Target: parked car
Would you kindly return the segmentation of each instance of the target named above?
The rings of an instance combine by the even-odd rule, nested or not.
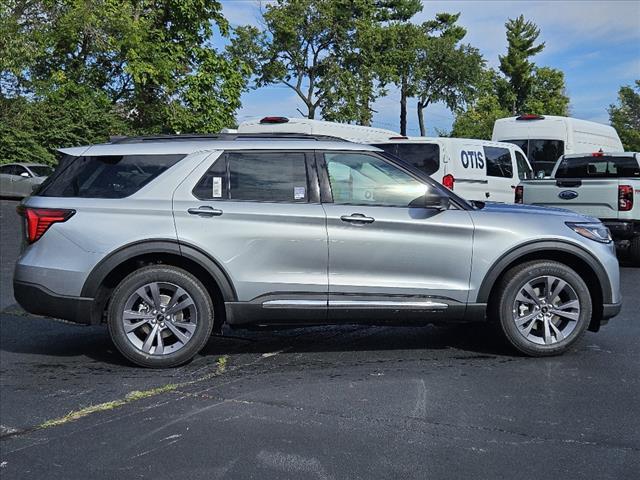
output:
[[[15,298],[27,311],[87,324],[107,323],[113,343],[126,358],[145,367],[169,367],[189,361],[224,323],[233,328],[356,322],[400,325],[442,322],[495,321],[512,346],[529,355],[540,356],[564,353],[589,329],[594,330],[620,310],[619,268],[612,243],[600,221],[568,211],[517,205],[469,203],[412,166],[374,147],[317,138],[248,138],[236,133],[211,137],[130,138],[95,146],[63,149],[65,160],[43,188],[20,204],[28,244],[17,261],[14,274]]]
[[[22,198],[31,195],[34,187],[41,184],[53,171],[53,168],[47,165],[31,163],[12,163],[0,165],[0,195],[4,197],[17,197]]]
[[[601,149],[606,152],[623,151],[623,146],[615,129],[608,125],[567,117],[544,115],[529,115],[498,119],[495,123],[492,136],[492,141],[509,142],[518,145],[526,155],[533,168],[537,178],[548,177],[560,156],[564,154],[583,153],[590,153]]]
[[[632,260],[640,266],[640,198],[640,154],[632,152],[598,152],[588,155],[581,154],[563,155],[552,170],[551,179],[539,181],[523,182],[519,187],[517,200],[526,204],[565,208],[586,215],[599,218],[612,233],[613,238],[620,248],[628,249]]]
[[[266,117],[260,120],[252,120],[241,123],[238,128],[239,133],[275,133],[280,132],[321,134],[359,143],[374,145],[410,163],[448,188],[468,200],[487,200],[512,203],[515,188],[521,179],[532,178],[532,169],[520,148],[510,143],[500,143],[481,140],[454,138],[407,137],[392,131],[376,128],[307,119],[280,117]]]

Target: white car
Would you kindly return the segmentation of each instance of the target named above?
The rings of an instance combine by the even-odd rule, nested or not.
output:
[[[515,189],[521,180],[532,178],[532,169],[525,155],[519,147],[510,143],[500,143],[482,140],[438,137],[407,137],[391,130],[307,119],[280,117],[266,117],[262,119],[243,122],[238,127],[238,133],[295,133],[331,136],[358,143],[374,145],[417,167],[448,188],[465,198],[471,200],[505,202],[514,203]]]
[[[559,157],[564,154],[583,153],[589,154],[601,150],[605,152],[623,152],[623,146],[615,129],[608,125],[567,117],[534,115],[528,114],[518,116],[499,119],[495,121],[492,137],[493,141],[507,142],[517,144],[528,157],[537,178],[549,177]]]
[[[47,165],[31,163],[11,163],[0,166],[0,196],[5,197],[17,197],[21,198],[30,196],[35,186],[39,185],[53,172],[53,168]]]

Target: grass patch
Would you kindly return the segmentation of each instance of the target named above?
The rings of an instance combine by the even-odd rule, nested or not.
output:
[[[95,413],[112,410],[133,402],[152,397],[177,390],[179,388],[201,382],[224,373],[226,369],[228,356],[218,357],[216,370],[197,379],[175,384],[173,383],[150,389],[141,391],[130,391],[124,398],[86,407],[81,409],[72,411],[61,417],[48,420],[36,427],[36,429],[41,429],[53,427],[65,424],[79,419]]]

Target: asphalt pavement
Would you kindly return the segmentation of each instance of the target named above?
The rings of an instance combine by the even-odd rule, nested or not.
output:
[[[640,269],[622,267],[623,311],[598,333],[587,333],[579,344],[562,357],[531,359],[514,354],[485,325],[407,328],[346,326],[259,332],[234,332],[231,338],[212,337],[205,350],[186,366],[169,370],[138,369],[125,361],[115,350],[104,327],[82,327],[27,315],[13,305],[10,279],[20,237],[14,202],[2,201],[0,207],[2,312],[0,316],[0,475],[4,479],[170,478],[211,479],[340,479],[439,478],[510,479],[630,479],[640,477]]]

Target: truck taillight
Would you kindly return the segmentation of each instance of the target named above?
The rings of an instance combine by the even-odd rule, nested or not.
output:
[[[443,177],[442,184],[447,188],[451,190],[454,190],[455,179],[453,175],[449,174],[448,174]]]
[[[618,211],[628,211],[632,210],[634,201],[633,196],[633,187],[629,185],[619,185],[618,190]]]
[[[75,210],[63,209],[54,209],[36,208],[26,207],[21,205],[17,207],[17,213],[25,218],[26,224],[26,235],[28,243],[33,243],[43,236],[50,226],[55,223],[64,222],[74,215]]]
[[[514,200],[516,204],[523,204],[523,191],[524,187],[522,185],[518,185],[515,189],[515,198]]]

